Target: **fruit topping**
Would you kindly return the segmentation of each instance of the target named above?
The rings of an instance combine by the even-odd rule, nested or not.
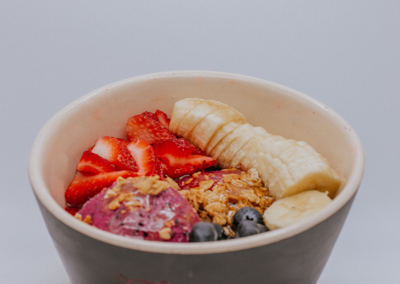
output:
[[[223,227],[218,224],[212,222],[211,225],[215,227],[214,228],[217,234],[217,240],[224,240],[228,238],[223,228]]]
[[[202,151],[196,147],[187,140],[183,138],[179,138],[181,139],[177,139],[171,140],[171,141],[176,144],[177,147],[181,149],[188,149],[192,150],[191,155],[206,155],[205,152]]]
[[[75,215],[80,209],[80,207],[72,207],[68,206],[64,208],[65,210],[66,211],[72,215],[72,216],[76,216]]]
[[[244,207],[239,210],[235,214],[233,219],[232,226],[233,229],[238,228],[239,224],[246,220],[252,221],[259,224],[264,225],[263,217],[262,216],[260,212],[252,207]]]
[[[157,176],[152,177],[141,177],[124,179],[120,177],[115,184],[105,189],[86,203],[78,213],[77,217],[84,220],[90,217],[91,225],[103,230],[116,234],[137,239],[174,242],[185,242],[189,241],[189,233],[194,225],[200,220],[190,204],[178,193],[174,189],[170,188],[168,183],[164,181],[160,181]]]
[[[146,176],[157,175],[162,176],[162,172],[161,165],[157,156],[156,156],[152,147],[147,141],[143,140],[132,140],[127,146],[132,156],[136,162],[138,166],[139,170],[137,174],[140,176]]]
[[[192,155],[193,151],[193,148],[183,147],[178,144],[174,141],[166,141],[161,143],[153,145],[154,151],[161,161],[162,166],[164,174],[172,178],[176,178],[185,175],[191,174],[209,167],[214,166],[216,162],[213,158],[201,155]]]
[[[97,141],[92,151],[92,153],[98,154],[101,157],[108,160],[116,166],[117,170],[121,171],[125,170],[130,171],[134,171],[134,172],[138,171],[138,167],[135,161],[127,147],[123,139],[107,136],[97,139]]]
[[[174,139],[175,137],[169,130],[167,127],[163,126],[154,114],[149,112],[145,112],[143,113],[129,118],[126,124],[126,129],[128,140],[131,141],[138,139],[145,140],[151,144],[158,143]]]
[[[253,235],[261,233],[266,231],[266,227],[255,222],[250,220],[243,220],[238,226],[236,232],[236,238],[239,238]]]
[[[323,157],[312,147],[305,142],[294,140],[271,134],[261,127],[254,127],[245,121],[243,116],[234,109],[224,104],[211,100],[205,100],[194,98],[186,98],[175,103],[171,117],[170,128],[171,132],[180,137],[187,139],[202,150],[206,151],[207,155],[214,157],[221,168],[227,168],[241,166],[242,171],[254,168],[258,171],[265,185],[269,187],[271,193],[277,200],[301,192],[316,189],[322,192],[329,191],[329,196],[333,198],[341,182],[339,177],[330,166],[327,160]],[[229,127],[224,127],[229,124]]]
[[[83,204],[87,201],[92,197],[98,193],[104,188],[111,185],[116,181],[118,177],[133,177],[137,174],[129,171],[117,171],[115,172],[111,172],[95,174],[89,174],[77,172],[74,178],[68,187],[65,193],[65,198],[67,203],[71,206],[79,206]]]
[[[95,174],[100,173],[108,172],[117,171],[116,166],[109,161],[103,158],[96,154],[89,151],[85,151],[82,155],[77,167],[77,170],[82,172],[91,173]]]
[[[193,227],[190,233],[189,241],[192,242],[202,242],[217,241],[219,236],[219,234],[213,224],[208,222],[197,222]]]
[[[167,114],[159,110],[156,110],[155,115],[159,121],[160,121],[161,125],[168,129],[169,129],[170,120],[167,115]]]
[[[305,219],[321,210],[330,204],[332,201],[326,194],[315,190],[311,190],[296,194],[292,196],[283,198],[277,201],[263,213],[266,226],[271,230],[285,227]]]

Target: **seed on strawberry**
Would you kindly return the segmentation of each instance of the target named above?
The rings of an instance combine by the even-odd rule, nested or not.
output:
[[[129,118],[126,125],[126,129],[128,140],[131,141],[138,139],[145,140],[151,144],[158,143],[174,139],[176,137],[165,127],[161,123],[153,113],[147,112],[143,113]]]
[[[78,170],[82,172],[91,173],[97,174],[97,173],[117,171],[116,166],[109,161],[103,158],[96,154],[89,151],[85,151],[82,155],[82,156],[78,164],[77,169]]]
[[[123,170],[134,171],[134,172],[138,171],[137,165],[134,159],[127,148],[123,139],[112,137],[106,136],[99,139],[96,143],[92,151],[92,153],[98,154],[102,158],[106,159],[115,165],[117,170],[121,171]]]

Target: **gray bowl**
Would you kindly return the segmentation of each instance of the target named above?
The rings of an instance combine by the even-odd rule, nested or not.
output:
[[[195,71],[180,71],[152,74],[131,78],[105,86],[86,95],[67,106],[50,119],[38,134],[31,151],[29,166],[30,181],[47,227],[72,283],[168,283],[172,284],[223,283],[316,283],[327,261],[347,216],[361,181],[364,168],[364,156],[362,146],[357,135],[343,118],[323,104],[303,94],[289,88],[263,80],[235,74]],[[73,177],[82,152],[92,145],[99,137],[107,135],[125,138],[125,122],[129,117],[147,110],[153,112],[158,109],[170,114],[175,102],[188,96],[221,101],[237,109],[245,115],[249,123],[255,126],[262,126],[271,133],[307,142],[326,158],[342,180],[341,186],[332,203],[321,211],[307,219],[288,227],[244,238],[208,243],[169,243],[138,240],[116,235],[97,229],[75,219],[63,209],[65,205],[64,192]]]

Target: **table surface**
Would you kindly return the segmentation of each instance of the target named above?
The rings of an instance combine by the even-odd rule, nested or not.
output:
[[[172,70],[207,70],[229,72],[252,76],[283,84],[313,97],[329,106],[347,120],[360,137],[366,154],[366,167],[363,181],[351,211],[330,258],[319,280],[318,284],[355,283],[399,283],[400,274],[399,181],[400,136],[399,132],[400,110],[400,1],[259,1],[92,1],[15,1],[0,1],[0,91],[2,100],[0,104],[1,194],[0,275],[3,283],[51,283],[68,284],[69,280],[50,238],[29,185],[27,170],[29,152],[35,136],[48,119],[69,103],[96,88],[121,79],[148,73]]]

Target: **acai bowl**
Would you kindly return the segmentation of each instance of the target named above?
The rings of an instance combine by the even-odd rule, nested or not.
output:
[[[139,76],[114,83],[93,91],[66,107],[49,120],[38,135],[32,148],[29,165],[30,181],[48,229],[72,283],[246,283],[316,283],[327,261],[349,211],[362,178],[364,163],[362,146],[356,134],[346,121],[322,103],[289,88],[263,80],[245,76],[225,73],[198,71],[176,71]],[[175,102],[186,98],[196,98],[216,100],[229,105],[241,112],[252,125],[265,127],[270,133],[301,141],[305,141],[325,157],[340,178],[341,184],[330,204],[315,215],[287,227],[248,237],[207,243],[173,243],[157,242],[127,238],[97,229],[78,220],[65,211],[65,190],[73,178],[82,152],[94,144],[99,137],[108,136],[126,138],[125,121],[134,114],[160,109],[170,115]]]

